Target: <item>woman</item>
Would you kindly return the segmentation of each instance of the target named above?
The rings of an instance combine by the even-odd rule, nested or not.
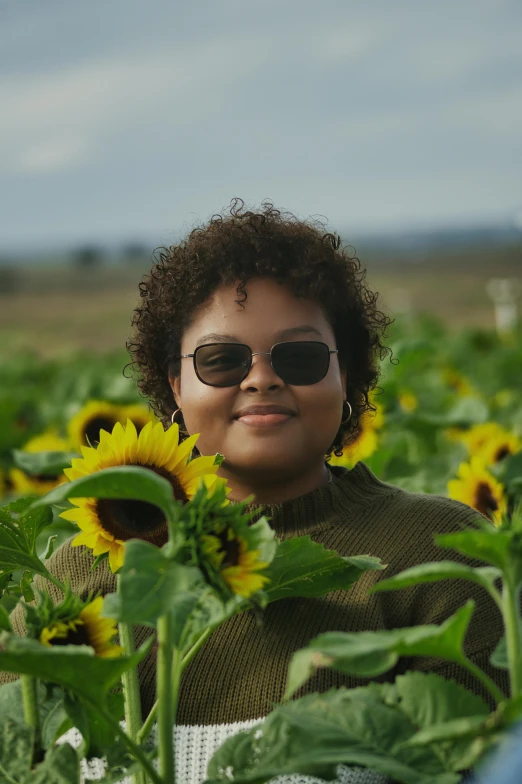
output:
[[[141,390],[167,427],[173,419],[189,434],[199,432],[198,450],[203,454],[221,453],[225,457],[219,473],[226,478],[234,501],[254,494],[259,514],[266,513],[279,538],[306,534],[343,555],[372,554],[387,564],[386,578],[416,563],[450,557],[465,563],[467,559],[435,549],[432,534],[459,530],[476,522],[477,513],[464,505],[440,497],[409,493],[379,481],[361,462],[351,470],[329,466],[325,459],[356,438],[361,415],[372,407],[368,396],[378,380],[378,361],[389,353],[382,340],[390,320],[377,309],[377,296],[368,289],[358,263],[341,248],[339,239],[316,224],[302,222],[265,204],[259,213],[248,212],[238,200],[226,216],[217,216],[178,245],[164,250],[151,274],[140,286],[142,302],[135,313],[133,342],[129,345]],[[282,697],[290,655],[322,631],[382,629],[441,622],[475,594],[478,610],[467,641],[469,656],[497,680],[499,671],[489,670],[489,656],[502,634],[497,611],[487,597],[464,581],[419,586],[400,592],[368,595],[368,590],[384,573],[369,571],[350,592],[336,591],[323,599],[283,600],[268,607],[261,622],[251,612],[235,617],[218,630],[197,655],[184,675],[178,719],[194,743],[214,745],[233,725],[249,723],[264,716]],[[91,573],[92,558],[67,544],[51,558],[50,567],[60,575],[71,574],[74,590],[85,594],[90,590],[114,591],[115,579],[104,566]],[[401,661],[389,678],[407,669],[434,669],[479,691],[470,676],[456,666],[430,660]],[[361,682],[323,669],[307,684],[306,692]],[[145,712],[154,702],[154,660],[150,660],[141,673]]]

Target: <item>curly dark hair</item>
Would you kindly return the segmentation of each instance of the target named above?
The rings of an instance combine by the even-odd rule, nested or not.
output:
[[[311,299],[321,306],[332,326],[336,339],[340,364],[348,373],[347,398],[352,407],[352,418],[341,426],[329,451],[339,455],[344,445],[355,439],[359,431],[361,414],[375,408],[369,398],[370,391],[376,387],[379,374],[379,361],[392,351],[381,342],[392,320],[377,308],[378,294],[371,291],[365,283],[366,273],[357,257],[341,246],[340,237],[327,231],[322,221],[301,221],[292,214],[276,209],[271,202],[264,202],[258,212],[246,209],[243,200],[234,199],[226,212],[213,216],[208,223],[191,231],[187,239],[179,244],[155,251],[153,268],[140,284],[141,305],[134,310],[132,339],[126,344],[133,360],[130,364],[142,393],[158,418],[167,424],[175,407],[167,374],[179,375],[181,338],[198,306],[204,303],[219,285],[237,283],[238,304],[247,300],[246,283],[252,278],[266,276],[286,284],[296,297]]]

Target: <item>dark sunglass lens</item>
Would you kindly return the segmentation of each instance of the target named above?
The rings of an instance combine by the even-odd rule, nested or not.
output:
[[[274,370],[285,383],[292,385],[308,385],[317,383],[323,379],[328,371],[330,356],[328,346],[320,342],[288,342],[277,344],[272,351],[272,361]]]
[[[247,346],[236,344],[213,344],[198,347],[195,353],[197,373],[203,382],[212,386],[223,387],[232,386],[241,382],[250,366],[251,358],[250,351]]]

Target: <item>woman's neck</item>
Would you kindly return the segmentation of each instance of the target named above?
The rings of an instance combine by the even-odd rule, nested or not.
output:
[[[315,490],[329,482],[330,471],[324,462],[306,472],[293,477],[284,476],[264,475],[258,472],[254,474],[233,471],[222,465],[219,470],[219,475],[227,479],[227,483],[230,488],[229,498],[234,501],[243,501],[246,497],[254,496],[254,504],[280,504],[286,501],[290,501]]]

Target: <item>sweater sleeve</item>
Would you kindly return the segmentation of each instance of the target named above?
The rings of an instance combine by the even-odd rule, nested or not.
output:
[[[481,668],[505,693],[509,695],[509,680],[507,672],[491,665],[490,656],[503,634],[502,618],[496,604],[483,588],[467,580],[461,579],[450,579],[432,583],[421,584],[406,590],[409,594],[412,625],[441,624],[471,599],[475,603],[473,615],[465,639],[464,647],[466,654],[473,663]],[[424,524],[419,532],[418,548],[422,540],[422,551],[419,551],[417,563],[444,560],[448,560],[474,567],[485,566],[483,562],[471,559],[453,550],[441,548],[435,545],[434,538],[436,534],[453,533],[477,526],[477,522],[485,520],[476,511],[461,503],[437,496],[427,496],[420,501],[424,511]],[[459,665],[439,659],[424,657],[415,657],[401,661],[400,670],[413,669],[436,672],[448,678],[453,678],[491,702],[491,697],[478,680]],[[389,601],[399,601],[404,591],[389,592]],[[415,564],[411,562],[401,565],[394,573]],[[385,571],[383,579],[388,576]]]
[[[116,576],[110,572],[106,560],[93,570],[94,556],[83,547],[72,547],[70,539],[56,551],[45,564],[51,573],[63,582],[69,580],[73,592],[85,601],[89,595],[105,595],[116,591]],[[140,681],[143,711],[146,716],[155,701],[155,645],[139,666]],[[61,590],[41,576],[35,576],[35,587],[48,593],[56,605],[63,597]],[[24,611],[23,602],[20,602],[11,614],[11,622],[14,632],[20,636],[25,636]],[[138,647],[153,633],[152,629],[138,625],[135,629],[135,643]],[[15,680],[18,676],[12,673],[0,672],[0,685]]]

